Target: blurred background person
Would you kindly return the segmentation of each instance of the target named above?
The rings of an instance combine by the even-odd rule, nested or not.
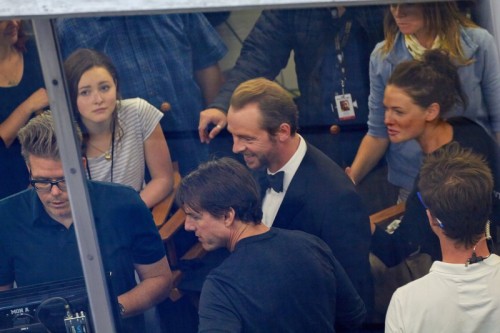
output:
[[[15,193],[29,186],[27,170],[20,152],[20,145],[17,139],[17,134],[19,130],[30,118],[33,114],[49,105],[48,96],[44,88],[44,83],[36,46],[34,41],[27,37],[23,21],[19,20],[2,20],[0,24],[0,101],[0,161],[0,199]]]

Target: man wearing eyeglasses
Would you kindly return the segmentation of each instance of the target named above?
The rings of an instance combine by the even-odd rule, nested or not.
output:
[[[63,174],[62,166],[60,161],[50,160],[36,156],[32,156],[29,161],[30,183],[37,193],[40,200],[49,216],[56,221],[60,223],[68,229],[72,223],[72,217],[71,210]],[[32,166],[34,166],[34,171],[36,176],[33,176]],[[49,177],[57,174],[61,175],[53,178]]]
[[[14,283],[20,287],[83,276],[74,228],[71,208],[53,126],[52,115],[48,112],[32,119],[19,133],[23,156],[26,162],[30,175],[31,188],[0,201],[0,291],[12,288]],[[142,316],[136,316],[165,298],[168,294],[171,284],[171,273],[161,239],[155,226],[150,212],[136,192],[131,188],[116,184],[89,181],[87,184],[104,267],[110,277],[112,290],[117,296],[121,314],[125,317],[135,316],[125,321],[123,331],[132,332],[144,332]],[[135,270],[141,280],[138,285],[135,280]]]

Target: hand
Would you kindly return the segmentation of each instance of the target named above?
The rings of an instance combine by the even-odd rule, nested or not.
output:
[[[352,171],[351,167],[346,167],[345,172],[349,178],[350,178],[354,185],[356,185],[356,183],[352,176]]]
[[[342,17],[344,14],[346,10],[347,9],[343,6],[337,6],[338,14],[338,18]]]
[[[200,115],[199,128],[198,126],[200,141],[203,143],[208,143],[219,134],[222,129],[226,126],[226,115],[220,109],[214,108],[210,108],[201,112]],[[208,134],[208,127],[210,123],[216,125]]]
[[[31,113],[35,113],[45,108],[49,105],[49,101],[47,92],[45,88],[40,88],[32,94],[25,102],[28,103]]]

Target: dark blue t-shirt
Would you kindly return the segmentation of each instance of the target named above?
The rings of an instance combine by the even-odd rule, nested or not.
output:
[[[6,285],[15,281],[18,287],[79,277],[83,275],[75,234],[74,224],[68,229],[48,216],[34,189],[29,189],[0,201],[1,230],[0,235],[0,285]],[[104,268],[111,277],[112,293],[117,296],[126,292],[136,286],[134,264],[153,264],[165,256],[164,248],[150,211],[132,188],[117,184],[100,182],[88,181],[88,187]]]
[[[272,228],[267,233],[246,238],[238,242],[233,253],[217,268],[208,275],[202,290],[199,309],[200,323],[199,332],[320,332],[335,332],[335,326],[350,328],[360,326],[364,319],[366,311],[363,302],[355,290],[343,269],[333,256],[330,249],[321,239],[301,231]]]

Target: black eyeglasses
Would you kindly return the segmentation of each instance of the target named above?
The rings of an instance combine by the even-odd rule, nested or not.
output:
[[[53,189],[52,188],[54,185],[58,187],[58,189],[65,192],[67,189],[67,185],[66,185],[64,177],[59,178],[54,180],[43,180],[33,179],[30,173],[30,184],[34,187],[36,191],[41,192],[49,192]]]

